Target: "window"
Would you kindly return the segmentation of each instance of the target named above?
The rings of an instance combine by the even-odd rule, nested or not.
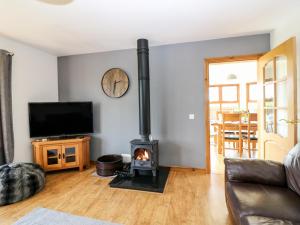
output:
[[[238,101],[238,90],[237,86],[226,86],[222,87],[222,101],[227,102],[234,102]]]
[[[209,90],[209,96],[210,102],[218,102],[219,100],[219,88],[217,87],[210,87]]]
[[[239,92],[240,94],[240,88],[239,84],[221,84],[219,85],[212,85],[209,87],[209,91],[210,113],[210,119],[213,120],[217,120],[217,113],[221,111],[226,112],[231,112],[239,109],[240,103],[240,97]]]
[[[246,83],[246,102],[247,110],[250,112],[257,112],[257,93],[258,91],[257,84],[256,82]]]
[[[239,101],[239,88],[240,90],[239,84],[224,84],[220,85],[211,85],[209,89],[209,102],[212,103],[238,103]]]

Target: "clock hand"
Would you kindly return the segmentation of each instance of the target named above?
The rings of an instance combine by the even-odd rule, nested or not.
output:
[[[114,94],[115,94],[115,90],[117,82],[115,81],[114,80],[113,93]]]

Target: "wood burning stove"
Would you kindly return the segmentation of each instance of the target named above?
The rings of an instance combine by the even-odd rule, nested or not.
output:
[[[131,155],[132,159],[130,172],[132,176],[135,176],[136,170],[145,171],[152,171],[152,175],[156,176],[159,164],[159,160],[158,157],[159,153],[158,148],[158,140],[149,140],[149,136],[151,133],[150,106],[150,91],[149,68],[149,55],[148,40],[144,39],[139,39],[137,42],[138,64],[138,70],[139,92],[139,132],[141,136],[141,139],[131,140]]]
[[[158,169],[158,161],[159,163],[158,156],[158,140],[148,141],[144,141],[136,139],[131,141],[131,154],[132,158],[131,165],[131,169],[130,173],[134,176],[135,176],[136,169],[137,170],[145,171],[150,170],[152,171],[152,175],[155,177]]]

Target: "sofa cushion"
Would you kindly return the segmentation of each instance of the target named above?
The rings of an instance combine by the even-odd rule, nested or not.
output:
[[[226,182],[226,200],[229,208],[234,210],[232,210],[233,218],[238,221],[235,222],[241,221],[243,217],[252,215],[259,216],[274,218],[296,222],[300,222],[300,197],[296,193],[285,187],[272,186],[259,184],[245,183]]]
[[[291,222],[293,221],[279,219],[267,217],[257,216],[245,216],[244,218],[243,216],[242,223],[244,225],[299,225],[299,223]]]
[[[283,164],[278,162],[270,161],[255,159],[256,160],[248,159],[238,159],[224,158],[225,170],[225,180],[236,182],[257,183],[269,185],[286,186],[286,179],[285,168]]]
[[[284,165],[286,170],[286,174],[288,187],[294,191],[299,195],[300,195],[300,144],[298,144],[291,150],[290,150],[286,157],[284,161]]]

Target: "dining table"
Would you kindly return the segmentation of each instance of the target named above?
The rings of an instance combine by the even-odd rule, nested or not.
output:
[[[222,142],[222,132],[223,122],[221,121],[212,121],[210,125],[214,127],[214,131],[216,132],[216,138],[218,153],[221,154],[222,154],[223,149]],[[241,130],[243,131],[247,131],[248,129],[249,124],[250,126],[250,132],[254,133],[254,135],[257,131],[257,127],[258,128],[257,122],[253,122],[250,124],[247,122],[242,122],[241,125]],[[234,126],[236,126],[237,123],[233,122],[230,123]],[[238,131],[239,130],[235,131],[238,132]],[[228,123],[227,124],[228,126]]]

